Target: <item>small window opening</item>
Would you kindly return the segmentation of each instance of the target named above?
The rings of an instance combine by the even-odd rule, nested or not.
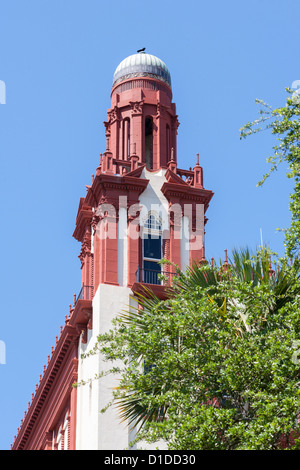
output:
[[[127,117],[123,122],[123,158],[124,160],[128,160],[130,156],[130,121]]]
[[[151,117],[147,117],[145,121],[145,157],[146,167],[149,169],[153,169],[153,121]]]
[[[170,144],[170,128],[168,124],[166,126],[166,154],[167,162],[169,162],[171,157],[170,152],[171,147]]]

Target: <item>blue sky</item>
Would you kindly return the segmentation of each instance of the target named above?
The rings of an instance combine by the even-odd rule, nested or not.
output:
[[[187,168],[195,164],[197,151],[204,170],[204,186],[215,193],[207,214],[206,241],[206,257],[223,258],[225,248],[248,246],[254,250],[260,243],[260,229],[265,243],[283,255],[283,236],[275,229],[288,226],[290,221],[288,206],[291,182],[286,179],[284,166],[260,189],[255,185],[268,169],[265,159],[271,154],[275,140],[270,134],[260,134],[243,141],[239,139],[239,127],[258,116],[255,98],[260,98],[277,107],[284,104],[286,96],[285,87],[300,79],[299,52],[299,30],[300,2],[288,0],[218,1],[187,0],[183,2],[164,0],[158,3],[137,1],[67,0],[11,0],[0,2],[0,79],[6,83],[6,105],[0,105],[0,124],[1,256],[2,260],[1,283],[0,340],[6,344],[6,364],[0,364],[0,449],[8,449],[47,360],[74,294],[80,290],[79,244],[72,238],[79,199],[83,196],[105,148],[104,122],[110,102],[110,92],[114,70],[121,61],[141,48],[165,61],[171,73],[173,92],[180,123],[178,138],[178,167]]]

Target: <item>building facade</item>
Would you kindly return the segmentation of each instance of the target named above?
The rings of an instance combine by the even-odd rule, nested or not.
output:
[[[80,199],[73,237],[80,243],[81,289],[69,311],[54,347],[26,410],[12,445],[13,450],[64,449],[77,450],[100,449],[126,449],[134,436],[120,420],[114,408],[110,408],[104,413],[99,412],[111,400],[112,390],[116,385],[116,377],[105,376],[96,380],[91,380],[103,372],[107,366],[97,354],[82,360],[82,355],[91,350],[97,341],[97,336],[110,328],[111,320],[127,306],[136,303],[135,296],[145,285],[162,299],[166,297],[166,288],[173,280],[172,264],[164,268],[159,262],[163,257],[184,270],[192,263],[205,260],[204,228],[207,220],[205,215],[213,193],[203,187],[203,171],[197,154],[194,168],[182,169],[177,166],[177,133],[179,124],[175,105],[172,101],[171,75],[164,62],[152,55],[141,51],[123,60],[114,73],[111,94],[111,106],[107,111],[107,119],[104,123],[106,146],[84,197]],[[77,387],[72,385],[85,380],[86,385]]]

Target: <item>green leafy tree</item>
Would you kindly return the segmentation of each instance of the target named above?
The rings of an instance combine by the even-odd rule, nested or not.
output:
[[[240,129],[240,137],[244,138],[248,136],[268,129],[276,138],[277,143],[273,147],[273,154],[267,158],[267,162],[271,164],[270,170],[257,185],[262,185],[272,172],[277,169],[280,164],[284,161],[288,164],[288,178],[292,178],[294,182],[294,190],[290,197],[291,226],[287,229],[282,229],[286,232],[285,241],[286,251],[288,256],[292,257],[299,253],[300,245],[300,88],[296,89],[286,88],[288,95],[285,106],[273,109],[270,105],[261,100],[256,100],[260,107],[259,116],[256,120],[248,123]],[[295,84],[299,83],[296,80]]]
[[[117,406],[121,419],[125,419],[138,429],[137,438],[152,442],[163,439],[170,449],[225,449],[278,449],[287,446],[291,449],[299,449],[300,375],[297,346],[300,335],[300,300],[299,263],[297,259],[292,267],[285,259],[278,260],[277,265],[271,269],[269,253],[264,249],[252,257],[248,250],[233,253],[232,263],[217,266],[195,265],[184,275],[180,271],[167,300],[161,301],[148,291],[138,297],[139,307],[130,309],[115,319],[113,328],[107,333],[100,336],[92,354],[99,352],[112,364],[111,373],[117,373],[121,378],[111,406]]]

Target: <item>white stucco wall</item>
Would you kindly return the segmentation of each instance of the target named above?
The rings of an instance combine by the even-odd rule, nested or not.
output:
[[[149,184],[145,190],[140,196],[140,200],[139,201],[142,207],[140,215],[140,222],[143,224],[147,217],[149,211],[151,211],[159,217],[161,218],[162,224],[162,230],[169,230],[168,215],[168,202],[167,200],[161,191],[161,188],[165,180],[165,176],[166,170],[161,169],[156,172],[149,171],[144,168],[142,177],[143,177],[149,180]]]
[[[190,228],[189,219],[186,215],[182,217],[181,231],[180,252],[181,265],[181,269],[184,273],[189,265],[190,249],[190,244],[189,240],[190,236]]]
[[[89,383],[78,387],[77,410],[77,417],[76,448],[79,450],[116,449],[124,449],[128,447],[129,442],[128,429],[124,423],[121,424],[116,412],[114,408],[110,408],[104,413],[99,412],[111,401],[113,388],[119,384],[116,376],[110,375],[94,380],[95,376],[108,369],[112,365],[104,362],[101,358],[98,353],[82,360],[81,355],[91,350],[96,343],[98,334],[108,331],[111,327],[111,320],[123,310],[129,303],[129,297],[131,293],[131,289],[127,287],[100,284],[94,297],[93,302],[93,330],[88,332],[88,340],[86,344],[79,343],[79,354],[78,381],[79,383],[83,380]]]

